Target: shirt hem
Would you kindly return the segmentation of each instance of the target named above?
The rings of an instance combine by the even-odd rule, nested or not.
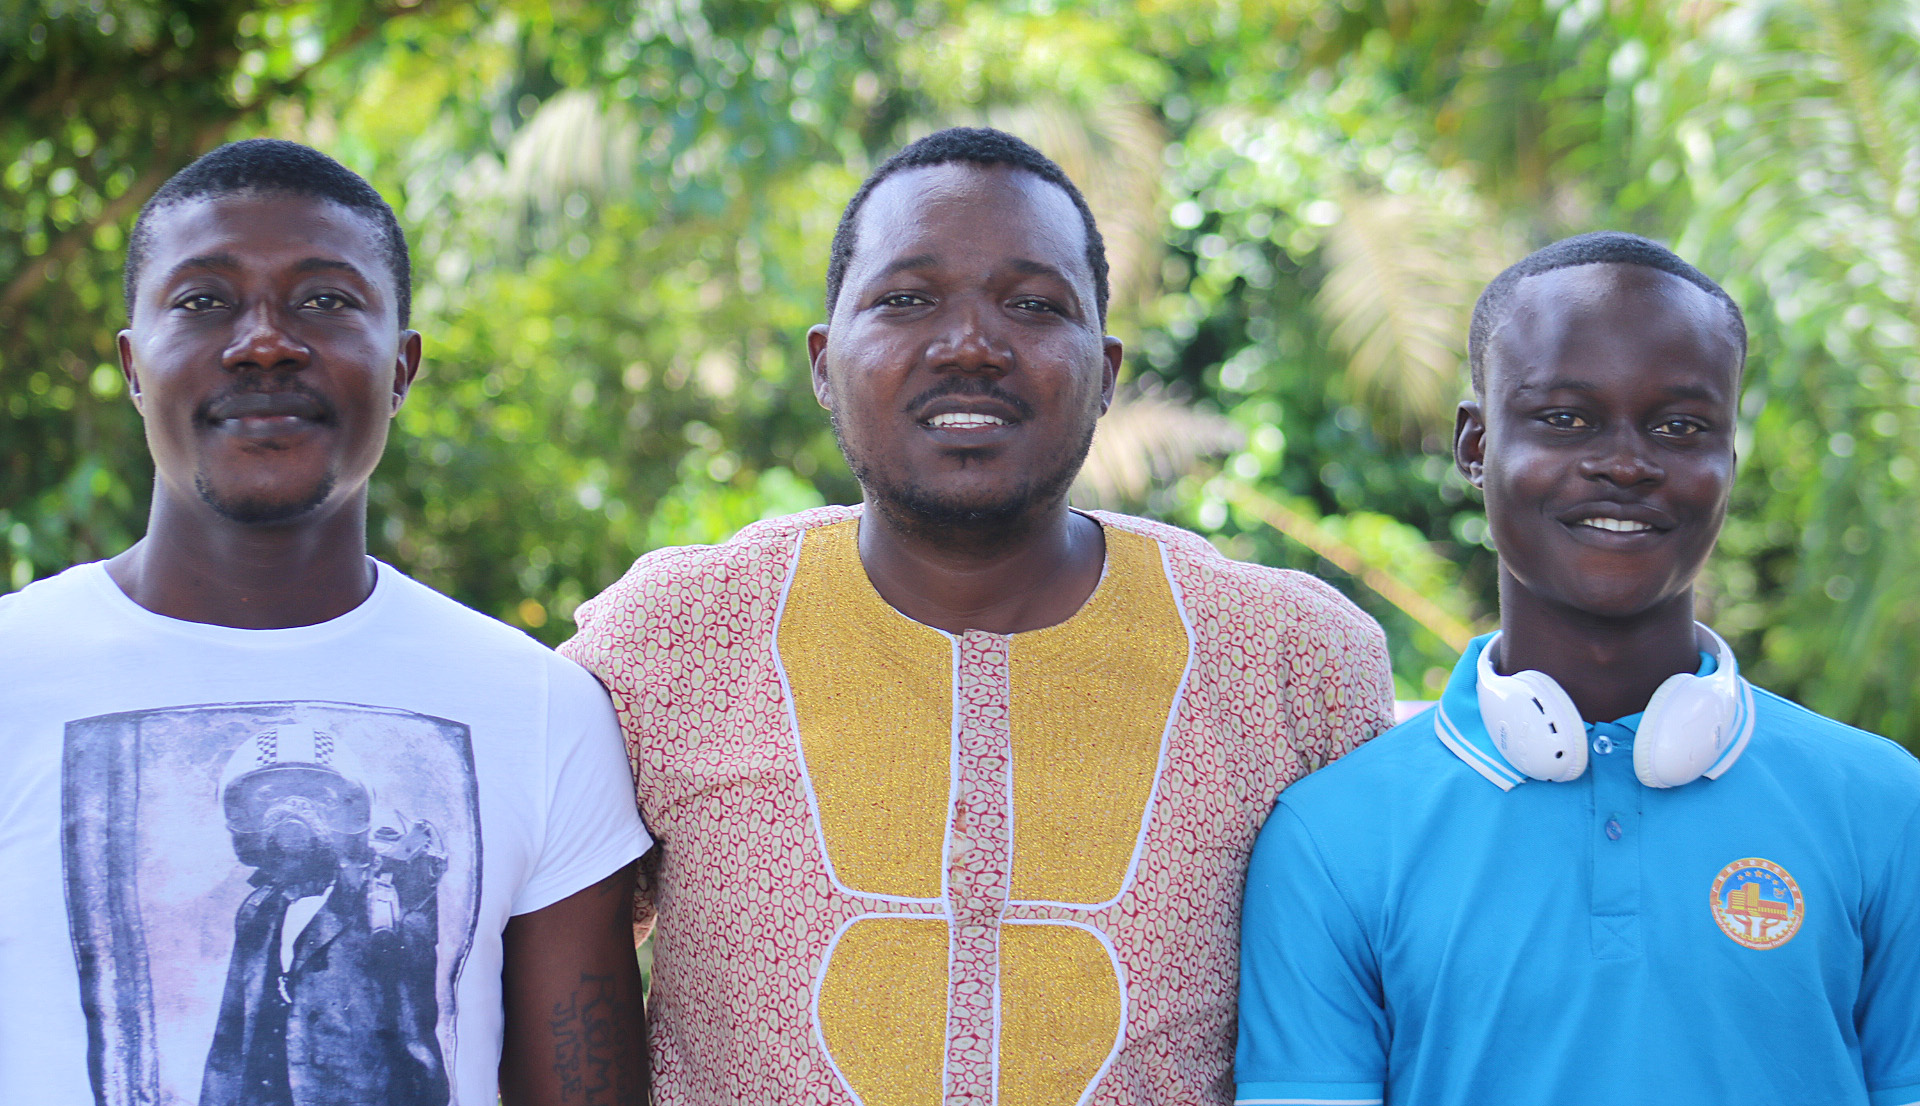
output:
[[[1380,1082],[1242,1082],[1237,1085],[1234,1106],[1384,1106],[1384,1084]]]

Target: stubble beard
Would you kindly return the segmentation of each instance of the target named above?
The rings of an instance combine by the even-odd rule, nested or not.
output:
[[[268,525],[293,521],[317,509],[331,495],[336,483],[336,475],[329,470],[307,495],[290,499],[269,499],[264,497],[224,496],[209,482],[204,471],[195,474],[195,489],[204,503],[223,518],[242,525]]]
[[[883,470],[848,442],[837,412],[829,419],[838,445],[868,503],[902,530],[925,540],[969,548],[988,549],[999,547],[1024,535],[1038,521],[1042,511],[1035,509],[1064,498],[1082,467],[1090,449],[1096,423],[1090,419],[1083,433],[1059,450],[1043,473],[1033,474],[996,499],[983,500],[944,495],[907,475]]]

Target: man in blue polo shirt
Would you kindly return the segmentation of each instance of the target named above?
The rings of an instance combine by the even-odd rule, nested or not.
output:
[[[1439,1106],[1791,1104],[1901,1106],[1920,1102],[1920,763],[1893,743],[1834,722],[1744,682],[1730,649],[1693,619],[1693,585],[1722,524],[1733,477],[1736,403],[1746,343],[1740,311],[1718,286],[1658,244],[1606,232],[1565,240],[1530,256],[1491,283],[1476,306],[1470,344],[1475,396],[1457,415],[1456,464],[1483,495],[1500,566],[1501,632],[1472,642],[1438,705],[1287,790],[1260,836],[1247,884],[1237,1078],[1239,1103]]]

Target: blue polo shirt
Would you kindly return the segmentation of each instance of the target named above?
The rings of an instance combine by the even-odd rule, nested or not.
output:
[[[1457,664],[1441,703],[1286,790],[1259,837],[1248,876],[1243,934],[1237,1104],[1429,1106],[1726,1106],[1906,1106],[1920,1102],[1920,762],[1894,743],[1821,717],[1783,698],[1742,686],[1754,725],[1747,746],[1719,777],[1661,790],[1639,784],[1631,760],[1638,715],[1590,727],[1590,769],[1571,783],[1527,781],[1497,752],[1480,719],[1475,678],[1482,637]]]

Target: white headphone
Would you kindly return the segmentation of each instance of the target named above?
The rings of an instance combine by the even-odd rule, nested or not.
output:
[[[1716,670],[1706,677],[1683,672],[1670,677],[1658,687],[1645,709],[1634,743],[1634,769],[1642,784],[1669,789],[1694,781],[1720,761],[1746,727],[1738,725],[1742,692],[1734,653],[1711,629],[1695,623],[1714,645]],[[1584,721],[1568,694],[1545,673],[1528,669],[1506,677],[1493,670],[1492,659],[1501,635],[1495,634],[1478,657],[1478,698],[1482,719],[1497,748],[1516,770],[1538,781],[1565,782],[1578,778],[1588,766],[1588,748]]]

